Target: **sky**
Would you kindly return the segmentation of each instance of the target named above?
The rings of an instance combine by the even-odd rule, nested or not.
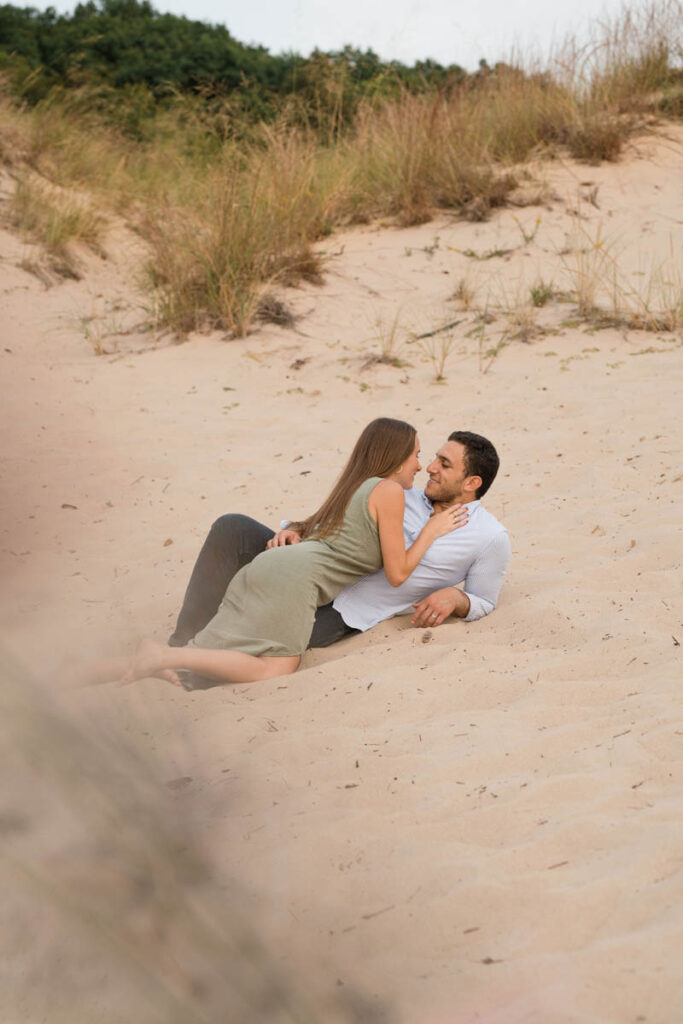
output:
[[[474,71],[483,57],[491,64],[509,58],[514,51],[543,57],[570,31],[582,34],[594,19],[619,12],[623,0],[574,0],[566,5],[547,0],[337,0],[159,0],[151,0],[155,9],[225,26],[239,42],[261,44],[275,54],[292,50],[306,56],[313,49],[336,50],[348,43],[360,49],[372,49],[383,59],[396,59],[408,64],[430,57],[443,64],[456,64]],[[20,0],[19,4],[44,9],[51,5],[61,12],[72,12],[76,0]],[[640,0],[629,6],[641,6]]]

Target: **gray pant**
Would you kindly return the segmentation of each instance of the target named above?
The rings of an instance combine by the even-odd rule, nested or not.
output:
[[[272,530],[250,517],[238,514],[225,514],[213,524],[194,566],[174,631],[168,641],[170,646],[185,646],[215,615],[230,582],[235,574],[265,548],[266,544],[275,534]],[[337,611],[330,604],[317,609],[309,647],[326,647],[340,639],[357,631],[347,626]],[[183,684],[189,689],[205,688],[217,683],[193,673],[183,673]]]

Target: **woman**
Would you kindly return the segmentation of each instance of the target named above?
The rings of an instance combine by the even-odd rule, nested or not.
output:
[[[433,515],[410,548],[405,548],[403,529],[404,490],[412,488],[419,465],[419,442],[414,428],[403,421],[380,417],[369,424],[361,434],[347,464],[328,498],[312,516],[296,526],[303,539],[299,544],[264,551],[235,575],[213,620],[185,648],[165,647],[149,640],[143,640],[123,676],[124,683],[153,675],[179,682],[174,669],[186,669],[221,682],[245,683],[295,672],[309,640],[316,608],[333,600],[338,593],[356,579],[383,567],[390,583],[396,587],[406,580],[435,539],[466,524],[467,512],[457,505]],[[122,660],[117,659],[118,676]]]

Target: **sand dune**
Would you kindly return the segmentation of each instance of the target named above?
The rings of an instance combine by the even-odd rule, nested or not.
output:
[[[70,706],[145,745],[165,779],[183,777],[217,864],[244,886],[253,915],[284,968],[316,972],[324,984],[351,983],[402,1021],[506,1024],[670,1023],[681,1018],[683,728],[680,710],[682,611],[681,330],[648,332],[581,321],[566,294],[535,310],[527,341],[514,338],[529,288],[541,279],[562,294],[576,287],[577,252],[599,238],[631,290],[651,284],[650,305],[681,284],[683,134],[675,129],[640,141],[618,165],[593,168],[559,161],[533,169],[542,203],[502,211],[481,225],[442,218],[411,230],[376,224],[331,238],[326,283],[283,293],[299,319],[294,330],[266,326],[242,340],[196,335],[179,345],[147,333],[136,282],[141,246],[121,225],[112,228],[105,260],[83,255],[84,278],[48,287],[17,265],[32,252],[14,237],[0,232],[3,390],[2,642],[22,663],[48,680],[65,652],[114,653],[131,649],[140,634],[168,635],[201,540],[216,515],[244,511],[270,523],[307,513],[330,484],[360,428],[377,414],[397,415],[416,423],[427,456],[455,429],[474,429],[497,443],[503,468],[484,504],[509,527],[514,556],[497,611],[476,623],[449,622],[426,639],[403,618],[306,657],[299,673],[279,681],[186,694],[155,681],[70,694]],[[429,331],[457,319],[444,382],[435,383],[428,355],[407,334]],[[397,317],[399,366],[365,363]],[[476,293],[470,309],[451,297],[463,278]],[[597,299],[606,303],[612,278],[605,270]]]

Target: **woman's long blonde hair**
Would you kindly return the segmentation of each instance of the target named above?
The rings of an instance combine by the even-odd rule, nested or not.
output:
[[[416,436],[416,429],[404,421],[382,417],[372,421],[363,431],[356,443],[349,459],[330,494],[318,510],[302,522],[292,523],[292,528],[299,531],[303,539],[321,539],[335,532],[341,525],[349,502],[353,494],[362,483],[372,477],[387,477],[401,466],[414,451]]]

